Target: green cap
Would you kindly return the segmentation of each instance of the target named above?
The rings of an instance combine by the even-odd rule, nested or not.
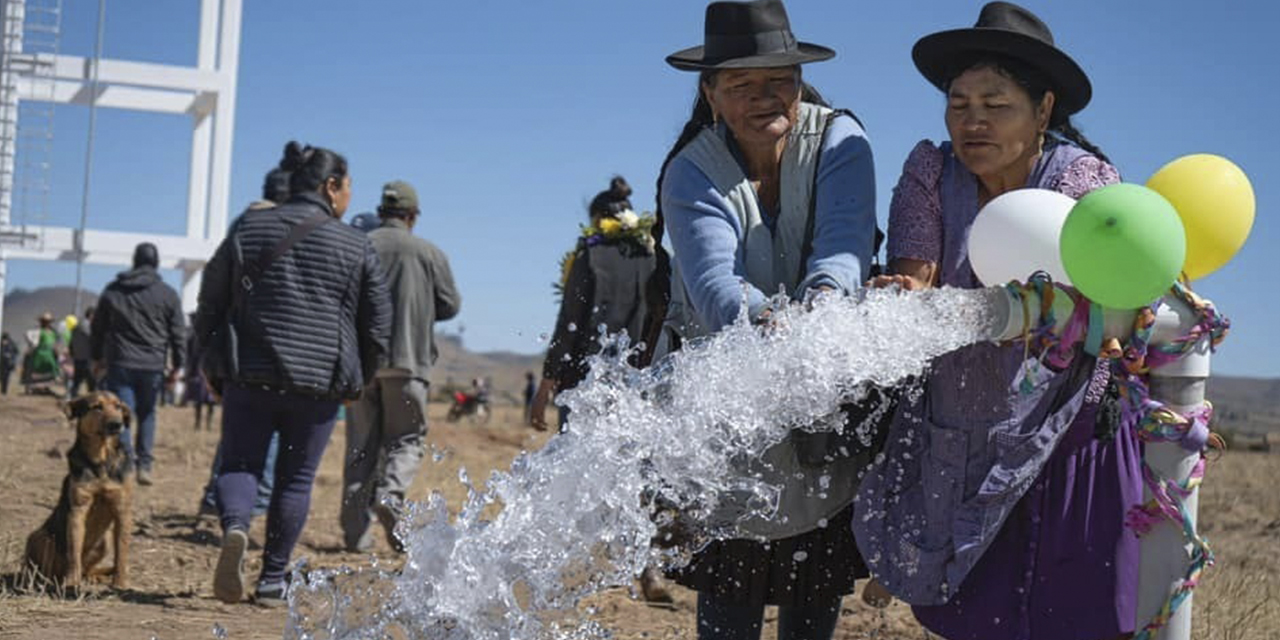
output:
[[[417,211],[419,207],[417,194],[415,189],[405,181],[397,180],[388,183],[383,187],[381,201],[379,208],[380,210],[411,211]]]

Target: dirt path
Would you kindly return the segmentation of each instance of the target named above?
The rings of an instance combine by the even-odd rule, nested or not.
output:
[[[25,591],[16,576],[27,534],[42,522],[54,504],[66,467],[61,455],[72,443],[72,432],[51,398],[0,396],[0,575],[0,638],[39,640],[75,638],[90,640],[225,638],[234,640],[282,637],[285,612],[247,605],[225,605],[212,598],[211,579],[220,534],[215,521],[196,517],[199,495],[207,479],[217,432],[194,431],[188,410],[162,408],[158,428],[154,487],[140,487],[136,498],[131,590],[120,594],[96,585],[76,600]],[[1280,456],[1232,453],[1211,468],[1203,497],[1204,527],[1217,547],[1220,561],[1197,596],[1197,638],[1278,638],[1280,604],[1280,494],[1273,485],[1280,476]],[[441,462],[426,462],[409,497],[419,500],[437,488],[456,506],[465,493],[457,481],[457,467],[466,466],[471,478],[486,478],[490,469],[505,468],[520,450],[539,447],[546,438],[520,426],[515,408],[501,408],[489,427],[444,424],[444,406],[431,406],[430,446],[448,453]],[[324,458],[314,492],[310,519],[296,552],[320,566],[367,565],[367,556],[343,553],[337,523],[343,438],[340,426]],[[585,605],[595,608],[595,619],[622,638],[693,637],[694,595],[676,587],[677,606],[671,610],[647,607],[621,588],[601,595]],[[904,605],[896,603],[884,612],[870,609],[855,598],[847,598],[837,638],[920,639],[924,635]],[[253,544],[251,575],[256,574],[257,550],[263,538],[261,518],[250,533]],[[379,536],[375,552],[385,559],[391,553]],[[764,637],[774,637],[770,623]]]

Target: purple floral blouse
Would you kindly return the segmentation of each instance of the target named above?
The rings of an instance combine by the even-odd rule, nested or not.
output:
[[[932,141],[924,140],[916,145],[906,161],[898,184],[894,189],[890,207],[887,255],[889,260],[903,258],[941,263],[943,247],[943,219],[939,185],[942,173],[943,161],[942,151]],[[1047,186],[1076,199],[1091,191],[1121,181],[1116,168],[1093,155],[1084,155],[1073,162]]]

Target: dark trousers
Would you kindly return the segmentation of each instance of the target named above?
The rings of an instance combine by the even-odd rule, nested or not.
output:
[[[97,384],[92,374],[91,360],[75,360],[73,378],[70,386],[68,389],[68,397],[73,398],[79,395],[79,391],[82,384],[84,385],[87,392],[93,392],[97,390]]]
[[[105,383],[106,389],[115,394],[131,409],[137,430],[136,443],[131,440],[128,427],[121,433],[121,442],[140,469],[149,471],[152,467],[156,425],[156,405],[163,381],[163,371],[149,371],[110,366],[107,375]]]
[[[697,601],[697,636],[699,640],[758,640],[761,635],[764,606],[728,601],[706,593],[699,593]],[[824,605],[808,607],[782,606],[778,607],[778,640],[830,640],[837,624],[841,607],[841,597],[836,597]]]
[[[0,394],[7,395],[12,374],[14,368],[5,368],[0,370]]]
[[[279,433],[279,454],[276,461],[274,485],[268,510],[267,533],[259,584],[277,582],[284,579],[289,560],[307,519],[314,479],[337,418],[339,402],[228,384],[223,401],[222,462],[218,472],[217,489],[222,528],[226,531],[237,529],[248,530],[260,478],[263,474],[272,433]]]
[[[258,480],[256,497],[252,512],[254,517],[267,513],[272,495],[275,475],[275,463],[278,456],[279,446],[279,435],[274,432],[271,436],[264,465],[263,471]],[[206,505],[210,508],[217,510],[217,487],[218,471],[221,466],[223,457],[223,445],[221,439],[215,451],[215,457],[211,466],[210,477],[204,491],[201,507],[202,511]],[[213,405],[209,405],[209,411],[212,412]]]

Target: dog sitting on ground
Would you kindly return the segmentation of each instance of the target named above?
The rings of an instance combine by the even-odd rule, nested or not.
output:
[[[121,432],[131,421],[130,409],[111,392],[94,392],[80,397],[66,404],[64,411],[76,428],[76,441],[67,454],[69,473],[64,479],[58,504],[43,525],[28,537],[25,555],[27,565],[48,579],[70,588],[78,587],[83,578],[113,574],[112,585],[118,589],[127,589],[129,545],[133,524],[131,508],[135,482],[132,463],[121,443]],[[113,529],[114,569],[94,569],[107,554],[107,531]]]

